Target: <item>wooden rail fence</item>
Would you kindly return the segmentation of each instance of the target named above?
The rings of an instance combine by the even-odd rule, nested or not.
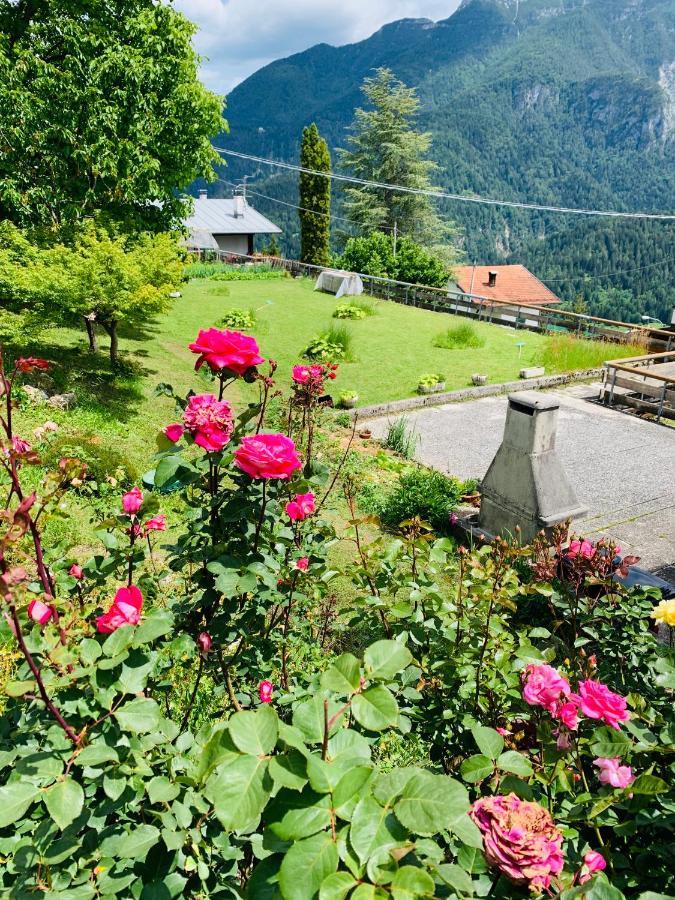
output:
[[[625,405],[641,411],[654,414],[658,423],[664,418],[675,420],[675,352],[671,351],[606,362],[600,398],[607,405]]]

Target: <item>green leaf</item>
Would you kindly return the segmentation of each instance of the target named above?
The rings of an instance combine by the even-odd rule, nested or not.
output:
[[[169,455],[160,460],[154,472],[154,486],[159,489],[172,481],[183,464],[182,458],[177,455]]]
[[[310,699],[296,705],[293,710],[293,726],[299,730],[307,741],[311,743],[321,743],[323,739],[325,723],[324,698],[320,694],[316,694]],[[328,704],[328,718],[331,718],[342,708],[343,704],[331,700]],[[342,717],[339,717],[331,728],[331,734],[341,727]]]
[[[646,773],[639,776],[630,786],[630,792],[634,794],[643,795],[655,795],[667,791],[670,787],[664,780],[656,776]]]
[[[333,806],[338,814],[343,807],[358,794],[363,791],[374,770],[369,766],[354,766],[340,779],[333,793]]]
[[[98,641],[90,638],[83,638],[79,644],[79,652],[81,661],[86,665],[91,665],[102,655],[102,648]]]
[[[15,824],[25,813],[31,804],[38,796],[38,788],[34,785],[22,782],[12,782],[0,788],[0,828]]]
[[[420,770],[408,782],[394,808],[395,813],[400,822],[411,831],[424,836],[429,836],[452,827],[469,809],[469,796],[463,785],[448,776],[431,774]]]
[[[477,826],[473,821],[468,814],[464,814],[454,822],[451,827],[451,831],[461,840],[464,845],[477,849],[482,850],[483,846],[483,841],[482,834]]]
[[[400,868],[393,879],[391,886],[391,892],[394,900],[415,900],[415,898],[435,896],[435,884],[431,876],[423,869],[408,865]]]
[[[329,827],[331,819],[331,803],[329,794],[321,795],[308,788],[300,793],[283,790],[265,811],[265,818],[271,832],[283,840],[299,840],[310,836]]]
[[[10,697],[20,697],[28,693],[36,690],[36,681],[24,681],[20,682],[16,681],[7,681],[4,686],[4,693]]]
[[[469,874],[457,865],[451,864],[444,864],[438,867],[438,874],[443,881],[452,887],[461,894],[474,895],[473,882]]]
[[[110,658],[115,657],[127,648],[132,642],[135,636],[135,626],[129,625],[123,625],[107,637],[103,643],[102,648],[103,654]]]
[[[146,785],[146,790],[150,800],[153,804],[162,802],[167,803],[175,799],[180,794],[180,787],[172,782],[165,776],[156,776],[149,781]]]
[[[380,684],[369,687],[361,694],[356,695],[352,702],[352,712],[357,722],[367,729],[373,731],[381,731],[397,724],[399,712],[397,701],[387,688]]]
[[[307,783],[307,769],[305,757],[299,751],[292,749],[283,754],[276,755],[270,760],[269,773],[276,786],[301,791]]]
[[[342,871],[330,875],[322,882],[319,893],[319,900],[343,900],[348,894],[358,883],[352,875],[346,872]]]
[[[115,715],[122,730],[134,733],[148,733],[158,729],[161,718],[161,712],[159,706],[154,700],[146,698],[138,698],[128,702],[118,709]]]
[[[375,850],[394,846],[407,836],[393,815],[390,808],[380,806],[374,798],[367,794],[358,803],[353,814],[350,829],[350,842],[360,861],[364,864],[371,857]]]
[[[481,753],[493,760],[495,760],[503,750],[504,744],[503,739],[496,730],[488,727],[478,725],[470,730]]]
[[[324,689],[334,691],[344,695],[351,694],[359,688],[360,682],[360,665],[358,659],[350,653],[345,653],[336,659],[326,672],[322,674],[321,684]]]
[[[46,791],[44,798],[45,805],[51,817],[62,831],[69,826],[81,813],[84,805],[84,791],[78,782],[71,778],[67,778],[58,782]]]
[[[492,759],[482,754],[478,754],[467,758],[461,764],[460,771],[462,778],[469,783],[477,783],[491,776],[494,771],[495,765]]]
[[[266,783],[267,761],[248,755],[243,755],[218,766],[217,770],[207,781],[204,792],[208,800],[213,804],[216,815],[223,826],[229,830],[243,830],[257,822],[269,798],[269,790]]]
[[[392,806],[394,801],[399,797],[408,782],[419,770],[413,767],[401,769],[395,769],[389,773],[378,775],[373,786],[373,794],[382,805],[387,805]]]
[[[294,843],[286,853],[280,868],[279,883],[284,900],[308,900],[317,894],[323,882],[336,871],[338,864],[338,850],[329,833],[322,833]]]
[[[497,763],[498,768],[509,773],[523,777],[531,775],[533,771],[531,763],[529,759],[517,751],[507,751],[498,756]]]
[[[412,656],[409,650],[402,644],[396,641],[388,640],[381,640],[368,647],[364,654],[364,664],[368,679],[389,680],[408,666],[412,660]]]
[[[146,685],[148,676],[153,668],[154,662],[147,662],[143,665],[135,666],[128,666],[126,663],[122,665],[122,670],[118,682],[120,687],[124,693],[131,694],[137,694],[143,691]]]
[[[270,754],[274,748],[278,737],[278,717],[276,712],[270,704],[264,704],[255,711],[246,710],[235,713],[229,720],[228,724],[231,739],[240,751],[257,756],[265,756]]]
[[[95,767],[103,764],[107,762],[118,762],[119,758],[116,750],[100,741],[98,741],[85,747],[75,758],[76,764],[85,767]]]
[[[632,744],[630,740],[624,733],[608,727],[599,727],[594,730],[590,750],[595,757],[608,758],[623,757],[631,750]]]
[[[136,627],[133,642],[136,647],[151,643],[160,637],[172,631],[175,623],[173,614],[169,610],[161,609],[157,609],[145,616],[141,624]]]
[[[154,826],[146,824],[135,825],[130,832],[126,832],[121,835],[115,835],[103,840],[101,844],[101,851],[104,856],[117,857],[124,859],[141,859],[145,857],[153,846],[157,843],[160,837],[160,830]]]

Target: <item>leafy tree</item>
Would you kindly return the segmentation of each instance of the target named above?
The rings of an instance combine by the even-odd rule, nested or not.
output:
[[[267,245],[262,248],[262,252],[264,255],[273,256],[277,257],[281,255],[281,249],[278,241],[276,235],[272,235]]]
[[[170,5],[141,0],[0,0],[0,215],[20,225],[61,225],[101,210],[133,227],[158,231],[172,226],[184,213],[185,201],[176,193],[199,176],[212,178],[212,165],[218,157],[208,139],[226,126],[221,116],[222,101],[204,88],[197,78],[198,59],[190,43],[196,27]]]
[[[315,265],[324,266],[330,264],[330,220],[331,186],[329,178],[302,172],[299,181],[299,214],[301,230],[301,261]],[[300,157],[300,167],[320,172],[330,172],[331,160],[327,143],[320,135],[315,122],[303,129]]]
[[[367,236],[353,238],[349,240],[339,261],[339,265],[348,270],[379,277],[384,277],[407,282],[438,287],[446,286],[450,276],[450,271],[444,262],[408,238],[399,238],[395,251],[393,237],[376,231]]]
[[[431,188],[430,175],[437,165],[424,157],[431,145],[431,134],[416,131],[411,123],[419,108],[418,92],[396,79],[390,69],[380,68],[373,77],[365,78],[363,92],[372,109],[357,108],[351,128],[353,134],[347,139],[352,149],[340,151],[343,165],[360,179],[424,190]],[[345,189],[346,199],[344,206],[348,216],[363,225],[364,230],[378,229],[391,234],[397,233],[427,245],[432,245],[450,236],[452,230],[440,220],[427,196],[367,186],[352,186]]]
[[[91,348],[95,349],[93,323],[100,324],[110,337],[110,359],[114,366],[118,360],[118,328],[120,324],[136,327],[146,324],[152,316],[167,309],[170,304],[170,294],[181,281],[182,264],[175,236],[164,233],[156,235],[145,233],[133,241],[123,236],[115,237],[89,223],[82,231],[72,249],[60,245],[47,252],[56,270],[60,268],[67,273],[67,286],[61,298],[61,309],[52,310],[74,318],[85,318]]]

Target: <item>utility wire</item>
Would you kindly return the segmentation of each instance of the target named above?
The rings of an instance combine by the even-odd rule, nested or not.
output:
[[[283,162],[273,160],[219,147],[213,147],[217,152],[257,163],[312,175],[374,188],[469,203],[568,214],[629,219],[675,221],[675,214],[659,213],[626,212],[550,206],[531,203],[462,195],[428,189],[415,188],[367,180],[331,172],[322,172]]]
[[[540,279],[547,282],[556,283],[576,281],[580,279],[595,279],[610,278],[641,271],[662,265],[665,265],[675,261],[675,257],[668,257],[668,258],[640,267],[602,274],[598,274],[588,275],[581,273],[575,276],[570,276],[563,278],[549,278],[543,277]]]

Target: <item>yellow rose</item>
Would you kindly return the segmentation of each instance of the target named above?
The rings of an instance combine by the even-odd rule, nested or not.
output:
[[[672,627],[675,627],[675,599],[668,600],[663,600],[654,610],[650,616],[660,623],[666,624]]]

